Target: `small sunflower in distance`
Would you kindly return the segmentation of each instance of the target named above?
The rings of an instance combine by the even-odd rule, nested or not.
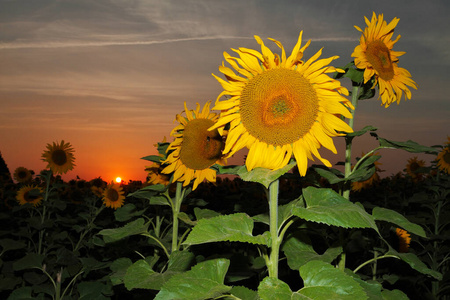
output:
[[[173,182],[179,181],[184,182],[182,186],[187,186],[194,178],[193,190],[195,190],[199,184],[205,180],[212,182],[216,182],[216,171],[209,168],[215,164],[225,165],[226,161],[222,155],[224,144],[222,137],[217,130],[207,130],[214,125],[218,118],[217,114],[210,112],[210,101],[208,101],[201,111],[198,102],[196,110],[188,110],[184,102],[186,118],[178,113],[176,119],[180,124],[173,129],[171,135],[176,139],[166,148],[169,154],[167,158],[162,164],[169,164],[161,172],[167,174],[174,172],[173,177]]]
[[[379,90],[379,97],[381,97],[382,105],[388,106],[394,102],[400,103],[404,91],[406,99],[411,99],[411,92],[408,86],[417,89],[416,83],[411,78],[410,72],[403,68],[398,67],[398,57],[406,53],[392,50],[394,44],[400,39],[400,34],[395,40],[391,40],[396,26],[400,19],[395,18],[388,24],[383,18],[383,14],[379,14],[378,18],[374,12],[371,21],[364,17],[367,27],[363,30],[357,26],[354,27],[362,33],[359,45],[355,47],[354,52],[350,55],[355,58],[355,66],[360,69],[364,69],[364,83],[368,82],[374,75],[375,81],[373,89],[378,82]]]
[[[421,168],[425,166],[425,161],[423,160],[419,160],[417,156],[411,158],[407,160],[406,170],[407,174],[409,174],[413,180],[413,181],[417,181],[421,179],[423,174],[418,172],[419,168]]]
[[[18,192],[17,191],[16,199],[20,205],[24,205],[28,203],[32,203],[35,207],[40,205],[40,204],[43,199],[42,195],[43,191],[40,187],[33,185],[28,185],[21,188],[20,188]]]
[[[64,140],[62,140],[61,143],[57,143],[53,142],[53,144],[47,144],[47,149],[42,155],[43,161],[48,162],[47,168],[49,168],[56,174],[64,174],[73,169],[75,165],[74,162],[75,159],[73,154],[75,152],[70,143],[64,143]]]
[[[24,167],[17,167],[14,172],[13,177],[17,182],[21,183],[25,183],[31,181],[32,177],[31,171]]]
[[[450,174],[450,137],[448,137],[448,141],[442,151],[438,154],[437,159],[437,165],[440,170],[445,172],[448,174]]]
[[[124,202],[125,198],[123,189],[120,185],[113,182],[110,182],[104,190],[102,196],[102,200],[106,207],[110,207],[111,208],[116,209],[122,206]]]
[[[410,242],[411,240],[410,235],[407,231],[400,228],[396,228],[396,234],[398,238],[398,243],[399,247],[398,248],[400,253],[407,253],[409,250]]]
[[[339,57],[335,56],[329,58],[317,60],[321,54],[321,49],[306,62],[302,61],[303,51],[309,46],[310,40],[302,47],[302,31],[290,55],[286,57],[284,46],[278,41],[271,39],[281,50],[281,57],[266,47],[260,37],[255,36],[256,41],[261,45],[261,52],[248,48],[231,49],[240,56],[235,58],[225,52],[223,57],[234,70],[222,64],[219,68],[228,81],[213,75],[221,84],[224,90],[218,97],[214,109],[221,111],[220,118],[211,129],[223,130],[226,125],[230,124],[224,152],[228,158],[246,146],[249,150],[245,163],[248,171],[258,167],[276,170],[286,166],[293,154],[297,162],[299,171],[302,176],[306,174],[308,159],[313,160],[312,154],[331,168],[330,162],[319,155],[318,149],[322,146],[337,154],[332,137],[345,135],[342,133],[353,131],[339,116],[353,118],[347,107],[353,108],[350,102],[340,94],[348,95],[348,90],[340,85],[340,82],[329,77],[326,73],[341,71],[327,64]],[[220,101],[221,96],[229,96],[227,100]],[[235,74],[235,70],[241,75]]]

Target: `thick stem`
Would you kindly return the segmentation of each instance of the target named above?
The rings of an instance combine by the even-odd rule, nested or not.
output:
[[[278,179],[269,185],[269,209],[270,225],[271,245],[271,249],[268,268],[269,273],[269,277],[278,278],[278,267],[279,253],[280,241],[278,235],[278,201],[279,183]]]
[[[175,200],[175,202],[172,208],[173,213],[173,217],[172,238],[172,246],[171,251],[172,253],[177,250],[178,250],[178,228],[179,224],[178,217],[180,210],[182,200],[183,196],[182,189],[182,184],[181,182],[177,182]]]

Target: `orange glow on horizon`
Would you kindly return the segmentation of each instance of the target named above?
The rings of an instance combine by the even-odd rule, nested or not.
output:
[[[121,183],[122,182],[122,178],[120,177],[116,177],[115,180],[117,183]]]

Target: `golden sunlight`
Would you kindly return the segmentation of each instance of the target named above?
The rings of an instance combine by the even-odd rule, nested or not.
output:
[[[121,183],[122,182],[122,178],[120,177],[116,177],[115,180],[117,183]]]

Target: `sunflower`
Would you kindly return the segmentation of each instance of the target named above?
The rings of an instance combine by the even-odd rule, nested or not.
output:
[[[395,40],[391,40],[396,26],[400,19],[395,18],[388,24],[383,18],[383,14],[379,14],[378,18],[374,12],[371,21],[364,17],[367,27],[363,30],[357,26],[354,27],[362,33],[359,45],[355,47],[354,52],[350,55],[355,58],[355,64],[357,68],[364,69],[364,83],[368,82],[373,76],[375,80],[373,89],[378,82],[379,90],[379,97],[381,97],[382,104],[386,107],[396,101],[399,105],[403,92],[405,93],[405,99],[411,99],[411,91],[407,86],[417,89],[416,83],[411,78],[410,72],[403,68],[398,67],[398,57],[406,53],[392,50],[394,44],[400,39],[400,34]]]
[[[448,137],[448,141],[446,145],[440,153],[438,154],[437,159],[437,165],[441,171],[443,171],[447,173],[448,174],[450,174],[450,137]]]
[[[42,155],[43,161],[48,162],[47,168],[49,168],[56,174],[63,174],[68,172],[68,171],[73,169],[75,165],[74,162],[75,159],[73,155],[74,150],[70,143],[64,143],[63,139],[60,144],[53,142],[53,145],[47,144],[47,150]]]
[[[217,130],[207,130],[216,122],[218,118],[217,114],[210,112],[210,101],[208,101],[200,113],[200,106],[197,102],[197,110],[188,110],[184,102],[186,118],[177,113],[176,119],[180,124],[173,129],[171,135],[176,139],[167,147],[167,152],[171,151],[167,158],[161,164],[170,164],[162,170],[162,173],[167,174],[174,172],[173,178],[173,182],[177,181],[184,182],[183,186],[188,185],[194,178],[193,191],[197,188],[198,184],[205,180],[212,182],[216,182],[216,171],[209,168],[215,164],[225,165],[226,161],[222,155],[222,151],[224,144],[222,137]]]
[[[309,158],[313,160],[312,154],[326,165],[331,167],[330,162],[320,156],[317,150],[322,146],[337,154],[337,152],[331,137],[345,135],[341,132],[352,132],[352,130],[339,116],[352,117],[347,107],[353,108],[350,102],[340,94],[348,95],[348,90],[340,85],[340,82],[329,77],[326,73],[342,71],[327,65],[338,56],[317,60],[321,54],[321,49],[306,62],[302,61],[303,51],[309,46],[310,40],[301,48],[302,31],[298,40],[290,56],[287,58],[283,45],[278,41],[271,39],[281,50],[281,56],[272,52],[259,37],[255,36],[256,41],[261,45],[261,53],[255,50],[246,48],[232,49],[240,57],[233,57],[224,51],[224,58],[239,75],[223,64],[219,68],[228,81],[213,75],[221,84],[224,90],[220,94],[213,109],[221,111],[219,120],[211,129],[224,130],[226,124],[230,125],[224,150],[227,158],[246,146],[249,150],[245,163],[249,171],[257,167],[275,170],[284,167],[294,154],[300,174],[305,175]],[[219,101],[223,96],[230,96],[227,100]]]
[[[25,183],[31,181],[32,177],[32,173],[27,168],[23,167],[19,167],[15,169],[13,176],[16,181],[20,183]]]
[[[115,184],[114,182],[109,183],[103,192],[103,196],[102,200],[106,207],[110,207],[114,209],[116,209],[122,206],[125,198],[123,189],[122,188],[119,184]]]
[[[151,185],[158,184],[168,185],[170,182],[170,176],[161,173],[163,169],[163,168],[160,163],[153,162],[151,166],[148,167],[144,170],[148,172],[147,179],[147,183]]]
[[[410,175],[414,182],[415,181],[420,180],[422,177],[422,173],[419,173],[418,170],[426,165],[424,160],[419,160],[417,156],[416,156],[409,159],[408,159],[406,167],[406,172]]]
[[[375,171],[373,175],[368,179],[364,181],[356,182],[352,182],[352,190],[355,191],[360,191],[369,187],[373,185],[374,183],[379,181],[380,179],[378,172],[382,171],[381,170],[378,166],[382,164],[377,161],[374,162],[375,167]],[[369,155],[371,156],[376,155],[380,155],[377,153],[373,153]],[[363,152],[361,157],[362,157],[366,154],[364,153]]]
[[[398,248],[400,253],[407,253],[409,249],[411,238],[410,239],[410,234],[405,230],[398,228],[396,228],[396,234],[398,238],[398,242],[399,248]]]
[[[40,204],[43,199],[42,195],[43,191],[40,187],[33,185],[28,185],[21,188],[20,188],[18,192],[17,191],[16,199],[20,205],[24,205],[28,203],[32,203],[35,207],[40,205]]]

